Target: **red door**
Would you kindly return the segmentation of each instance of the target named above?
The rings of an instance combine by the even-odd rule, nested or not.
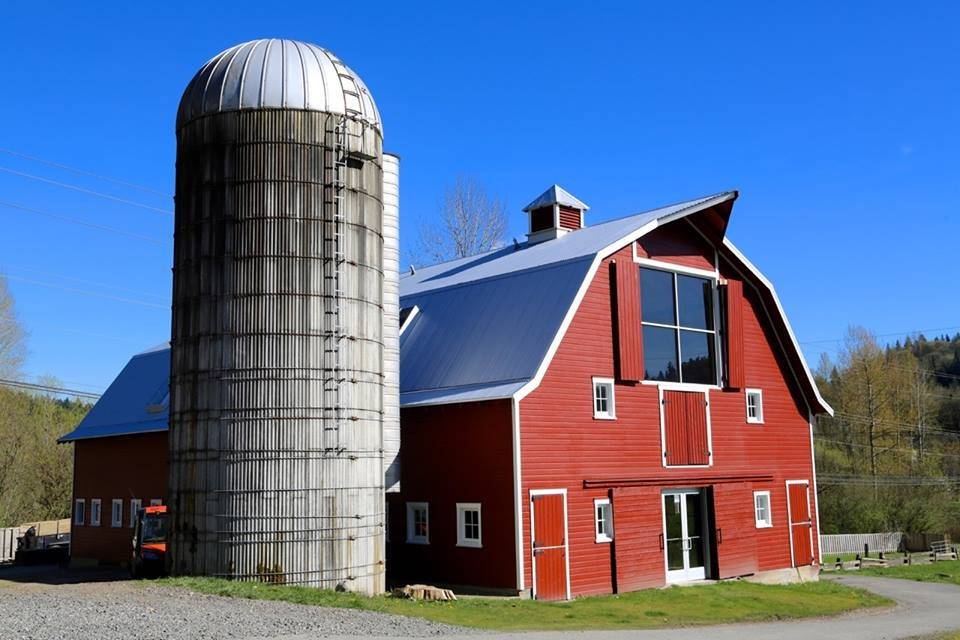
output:
[[[709,464],[711,456],[707,425],[707,395],[699,392],[663,391],[665,461],[668,466],[704,466]]]
[[[559,492],[549,494],[537,494],[532,496],[533,544],[534,598],[544,600],[561,600],[567,598],[567,552],[565,534],[565,496]]]
[[[758,569],[755,517],[752,486],[746,483],[720,483],[713,486],[713,501],[715,525],[714,541],[717,554],[718,578],[723,579],[756,573]]]
[[[793,566],[804,566],[813,564],[814,560],[813,551],[813,531],[809,505],[809,483],[804,482],[800,483],[791,483],[787,485],[788,493],[790,528],[793,558]]]

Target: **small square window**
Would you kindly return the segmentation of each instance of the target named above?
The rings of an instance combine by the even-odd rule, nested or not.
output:
[[[131,528],[135,526],[135,524],[138,512],[142,507],[142,500],[137,498],[130,499],[130,510],[129,525]]]
[[[763,404],[762,391],[757,389],[748,389],[745,391],[746,405],[746,413],[747,423],[756,424],[761,424],[764,422],[763,411]]]
[[[85,499],[75,499],[74,517],[74,521],[73,521],[75,525],[83,525],[85,518]]]
[[[123,499],[113,499],[111,503],[111,526],[117,528],[122,527],[123,517],[122,519],[123,505]]]
[[[772,527],[772,515],[769,490],[754,492],[755,520],[757,528],[767,528]]]
[[[481,505],[478,503],[457,503],[457,528],[458,532],[457,541],[457,546],[466,547],[474,547],[478,548],[482,546],[481,537]]]
[[[407,504],[407,542],[417,544],[429,544],[429,504],[425,502],[411,502]]]
[[[161,506],[162,504],[162,499],[160,498],[154,498],[150,500],[150,506]]]
[[[604,378],[593,378],[593,396],[594,418],[611,420],[615,418],[615,409],[614,384],[612,379]]]
[[[609,542],[613,540],[613,531],[612,508],[610,499],[594,499],[595,523],[595,541],[599,543],[604,542]]]
[[[101,514],[101,499],[91,499],[90,522],[90,526],[100,526]]]

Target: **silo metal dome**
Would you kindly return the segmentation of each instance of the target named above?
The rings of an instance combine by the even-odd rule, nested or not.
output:
[[[359,76],[330,52],[316,45],[288,39],[257,39],[231,47],[209,60],[194,77],[183,94],[178,111],[177,129],[193,119],[215,113],[248,109],[297,109],[346,115],[369,124],[382,133],[380,115],[371,94]]]
[[[175,573],[382,593],[385,586],[384,507],[385,472],[394,486],[399,426],[396,395],[397,314],[384,314],[385,291],[391,307],[396,305],[397,162],[390,161],[388,210],[385,214],[384,169],[380,115],[364,83],[332,54],[312,44],[277,39],[252,41],[232,47],[207,62],[189,83],[178,110],[171,353],[169,456],[170,570]],[[392,242],[385,257],[385,237]]]

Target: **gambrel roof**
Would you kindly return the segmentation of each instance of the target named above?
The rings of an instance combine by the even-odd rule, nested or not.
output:
[[[728,191],[597,224],[546,242],[504,247],[482,254],[418,269],[400,279],[401,308],[417,310],[408,314],[401,336],[400,403],[406,407],[524,397],[536,388],[602,260],[660,226],[717,207],[730,206],[739,194]],[[134,356],[77,428],[59,440],[65,442],[89,438],[161,431],[167,429],[170,349],[166,344]],[[820,394],[771,283],[724,237],[718,251],[755,286],[782,341],[787,357],[812,413],[833,412]]]

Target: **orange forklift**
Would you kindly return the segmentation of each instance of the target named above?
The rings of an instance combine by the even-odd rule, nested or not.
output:
[[[134,578],[164,575],[167,544],[167,507],[163,505],[145,507],[138,511],[134,528],[132,557],[130,565],[131,574]]]

